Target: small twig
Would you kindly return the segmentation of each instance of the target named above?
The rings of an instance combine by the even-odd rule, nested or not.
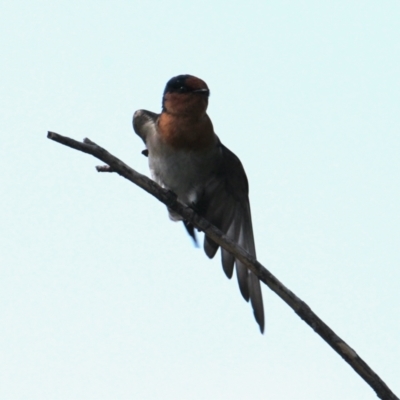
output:
[[[114,171],[113,171],[111,167],[107,165],[102,165],[104,166],[96,166],[96,170],[99,172],[116,172]]]
[[[399,400],[396,396],[382,380],[358,355],[349,345],[345,342],[311,310],[309,306],[288,289],[253,257],[226,236],[219,230],[197,214],[190,208],[178,201],[175,194],[164,189],[145,176],[137,172],[105,150],[88,139],[84,139],[83,143],[76,141],[53,132],[48,132],[48,138],[59,143],[92,155],[108,165],[97,167],[98,172],[115,172],[134,183],[155,197],[196,227],[219,245],[230,252],[243,263],[264,283],[282,299],[318,334],[370,385],[379,398],[386,400]]]

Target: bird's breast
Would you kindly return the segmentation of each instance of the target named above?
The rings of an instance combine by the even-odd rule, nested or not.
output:
[[[181,201],[187,204],[195,202],[203,188],[212,177],[212,175],[220,161],[220,149],[218,145],[218,139],[214,133],[214,143],[205,148],[175,147],[165,140],[163,136],[156,134],[151,137],[147,143],[149,151],[149,165],[153,179],[164,187],[176,193]]]

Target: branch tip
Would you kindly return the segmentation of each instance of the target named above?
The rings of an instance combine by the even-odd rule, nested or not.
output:
[[[114,170],[108,165],[104,165],[102,166],[96,166],[96,170],[99,172],[114,172]]]

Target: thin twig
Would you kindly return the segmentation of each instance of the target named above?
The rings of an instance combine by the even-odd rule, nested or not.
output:
[[[92,155],[108,165],[96,168],[100,172],[115,172],[134,183],[155,197],[196,227],[203,232],[219,245],[230,252],[243,263],[264,283],[282,299],[317,333],[373,388],[379,398],[386,400],[400,400],[396,396],[376,373],[366,364],[350,346],[346,343],[310,309],[311,308],[286,287],[253,257],[231,240],[218,229],[196,213],[190,208],[178,201],[176,195],[172,192],[164,189],[145,176],[137,172],[105,150],[88,139],[84,139],[83,143],[53,132],[48,132],[48,138],[52,140],[78,150]]]

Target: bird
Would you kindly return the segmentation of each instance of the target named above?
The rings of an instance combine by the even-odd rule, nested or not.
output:
[[[171,78],[166,84],[162,98],[162,109],[160,114],[145,110],[136,110],[133,116],[133,127],[135,132],[143,141],[146,147],[142,153],[148,157],[149,167],[153,180],[166,189],[174,192],[179,201],[189,206],[255,257],[256,253],[248,194],[249,190],[247,177],[241,162],[237,156],[221,143],[214,131],[213,125],[207,111],[210,89],[203,80],[192,75],[182,74]],[[232,277],[235,267],[240,291],[244,299],[251,302],[255,319],[259,326],[260,332],[264,333],[264,309],[260,281],[243,263],[226,250],[221,247],[221,258],[223,270],[228,278]],[[220,246],[205,234],[203,248],[208,258],[213,258]],[[183,221],[188,233],[195,239],[194,227],[188,221]],[[170,220],[181,221],[182,217],[168,208]]]

